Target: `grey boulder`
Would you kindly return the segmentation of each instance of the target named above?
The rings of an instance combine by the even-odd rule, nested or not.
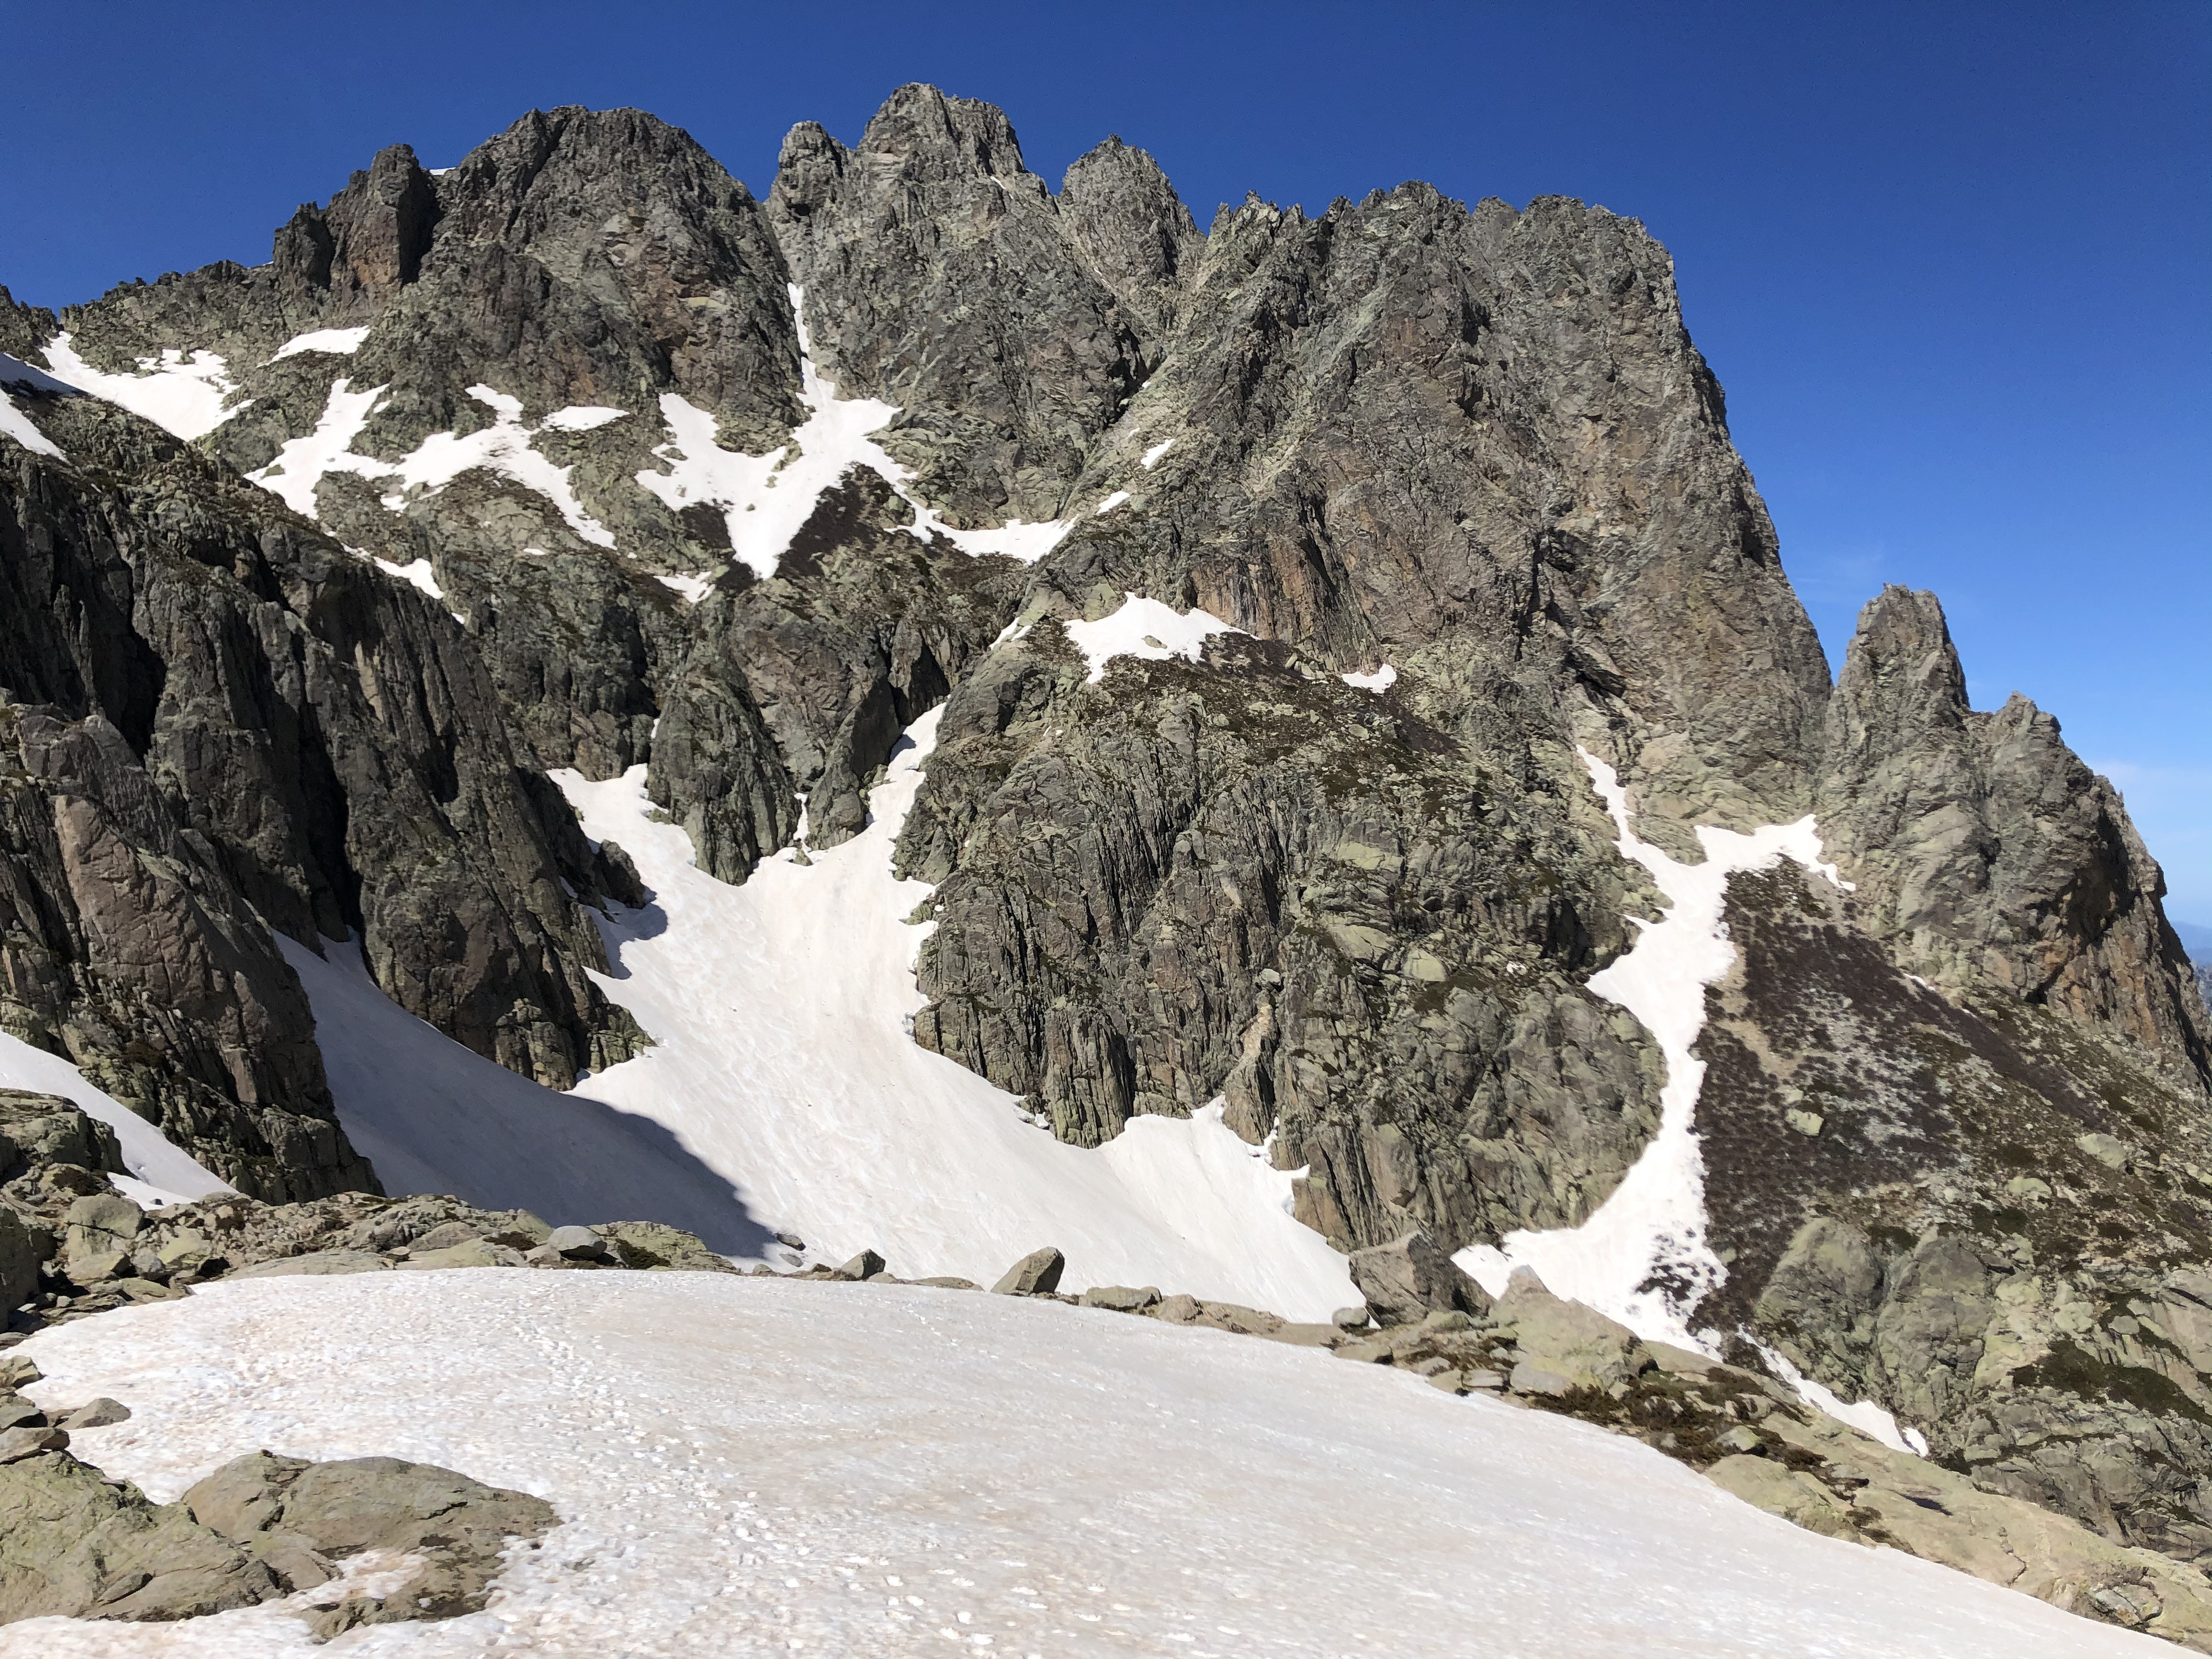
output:
[[[560,1519],[549,1504],[523,1492],[492,1487],[449,1470],[381,1456],[314,1463],[262,1452],[234,1460],[187,1491],[180,1504],[197,1522],[267,1559],[299,1564],[298,1576],[328,1575],[324,1564],[373,1550],[416,1557],[417,1564],[404,1583],[380,1595],[353,1594],[325,1608],[310,1623],[325,1638],[358,1625],[458,1616],[483,1608],[510,1539],[539,1537]]]
[[[1351,1273],[1376,1323],[1385,1326],[1418,1322],[1431,1311],[1451,1310],[1478,1316],[1489,1312],[1492,1298],[1452,1261],[1448,1254],[1421,1232],[1413,1231],[1383,1244],[1353,1253],[1350,1260]]]
[[[1046,1247],[1023,1257],[992,1287],[994,1293],[1017,1295],[1048,1295],[1056,1290],[1065,1267],[1065,1257],[1057,1248]]]
[[[598,1261],[610,1259],[613,1253],[605,1240],[587,1226],[568,1225],[554,1229],[542,1248],[549,1248],[564,1259]]]

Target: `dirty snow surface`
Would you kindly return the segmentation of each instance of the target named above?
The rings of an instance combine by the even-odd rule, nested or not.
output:
[[[1151,1285],[1315,1321],[1358,1300],[1344,1259],[1291,1215],[1291,1177],[1224,1125],[1218,1105],[1183,1120],[1142,1116],[1102,1149],[1060,1143],[1008,1093],[913,1042],[909,1020],[922,1005],[912,967],[929,923],[908,924],[932,890],[892,876],[891,846],[917,788],[938,716],[932,713],[899,745],[863,834],[800,865],[788,850],[763,862],[742,887],[719,883],[697,869],[682,829],[655,819],[641,767],[606,782],[555,773],[592,838],[616,841],[632,856],[653,900],[605,928],[617,975],[599,981],[657,1042],[648,1051],[556,1097],[462,1049],[386,1003],[356,970],[342,975],[289,951],[310,994],[341,1119],[395,1189],[454,1192],[481,1203],[527,1206],[553,1224],[647,1217],[684,1224],[730,1254],[760,1255],[769,1230],[792,1232],[831,1263],[874,1247],[902,1278],[951,1274],[990,1283],[1027,1251],[1052,1243],[1067,1254],[1066,1289],[1102,1283]],[[660,1185],[684,1206],[639,1207]],[[713,1187],[733,1196],[714,1212]]]
[[[1407,1374],[1336,1361],[1318,1352],[1079,1308],[956,1291],[678,1273],[628,1274],[482,1270],[231,1283],[41,1333],[26,1349],[48,1375],[31,1393],[49,1405],[109,1395],[133,1407],[130,1421],[78,1437],[81,1455],[166,1500],[228,1458],[261,1449],[313,1458],[397,1455],[542,1495],[564,1520],[537,1550],[520,1549],[485,1612],[451,1621],[366,1626],[329,1644],[331,1655],[623,1656],[908,1654],[1445,1656],[1688,1659],[2069,1659],[2174,1651],[1914,1559],[1826,1540],[1753,1510],[1640,1444],[1565,1419],[1436,1392]],[[275,1605],[168,1625],[32,1620],[0,1629],[4,1659],[313,1654],[303,1624]]]

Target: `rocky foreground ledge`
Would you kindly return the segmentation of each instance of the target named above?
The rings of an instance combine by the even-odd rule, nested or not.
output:
[[[1319,1324],[1150,1286],[1093,1286],[1077,1297],[1060,1291],[1065,1258],[1046,1247],[1014,1263],[991,1291],[1324,1350],[1342,1359],[1407,1370],[1439,1389],[1571,1416],[1642,1440],[1759,1508],[1832,1538],[1903,1550],[2085,1615],[2212,1654],[2212,1579],[2160,1553],[2118,1546],[2038,1505],[1978,1490],[1965,1474],[1893,1449],[1805,1405],[1791,1388],[1759,1369],[1650,1341],[1585,1305],[1556,1297],[1524,1269],[1495,1300],[1422,1235],[1413,1233],[1351,1258],[1364,1303]],[[0,1358],[0,1622],[58,1612],[87,1618],[173,1619],[291,1595],[319,1632],[388,1619],[445,1617],[483,1607],[508,1539],[538,1537],[558,1519],[540,1500],[481,1486],[455,1472],[374,1458],[313,1466],[261,1453],[227,1466],[171,1505],[156,1505],[70,1455],[70,1433],[128,1415],[117,1401],[46,1413],[14,1391],[36,1379],[28,1361]],[[0,1102],[14,1161],[0,1199],[0,1284],[13,1310],[2,1348],[47,1325],[188,1293],[222,1279],[472,1268],[568,1271],[740,1271],[690,1233],[649,1221],[554,1228],[525,1211],[483,1211],[452,1197],[348,1194],[283,1206],[228,1196],[146,1210],[112,1188],[112,1136],[65,1100],[16,1095]],[[787,1269],[759,1265],[752,1273],[840,1284],[908,1284],[981,1292],[964,1278],[899,1279],[878,1252],[804,1267],[804,1241],[785,1236]],[[365,1569],[411,1551],[421,1564],[395,1586]],[[353,1518],[332,1530],[323,1495]],[[420,1547],[433,1529],[451,1544]]]

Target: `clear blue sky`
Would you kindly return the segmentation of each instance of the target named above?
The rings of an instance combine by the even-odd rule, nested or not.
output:
[[[380,145],[403,139],[442,166],[534,105],[641,106],[684,126],[760,192],[787,126],[813,118],[849,142],[894,85],[921,79],[1008,108],[1033,167],[1049,179],[1109,131],[1155,153],[1203,222],[1247,191],[1310,208],[1418,176],[1463,199],[1569,193],[1642,218],[1674,251],[1691,328],[1728,390],[1733,428],[1778,523],[1786,563],[1835,658],[1860,605],[1885,580],[1934,588],[1946,602],[1978,707],[2021,690],[2060,717],[2074,745],[2120,784],[2172,885],[2174,915],[2212,924],[2212,540],[2205,498],[2212,445],[2212,6],[2204,0],[2105,0],[2105,3],[1560,3],[1424,5],[655,4],[160,4],[118,0],[100,7],[4,6],[14,70],[0,111],[0,283],[47,305],[225,256],[258,264],[295,203],[326,198]]]

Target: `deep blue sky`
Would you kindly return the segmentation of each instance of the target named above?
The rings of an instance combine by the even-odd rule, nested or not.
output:
[[[1568,193],[1641,217],[1674,253],[1690,327],[1728,390],[1733,430],[1778,522],[1787,565],[1835,659],[1859,606],[1884,580],[1934,588],[1946,602],[1978,707],[2021,690],[2059,716],[2075,747],[2120,784],[2174,889],[2173,914],[2212,924],[2212,6],[2201,0],[2041,3],[1341,5],[574,4],[111,4],[0,8],[15,67],[0,107],[0,281],[35,303],[89,298],[115,282],[228,257],[258,264],[295,203],[326,198],[381,144],[404,139],[443,166],[535,104],[639,105],[684,126],[761,193],[786,129],[813,118],[850,143],[894,85],[921,79],[1008,108],[1032,167],[1049,179],[1109,131],[1156,154],[1203,223],[1247,191],[1310,207],[1419,176],[1462,198]]]

